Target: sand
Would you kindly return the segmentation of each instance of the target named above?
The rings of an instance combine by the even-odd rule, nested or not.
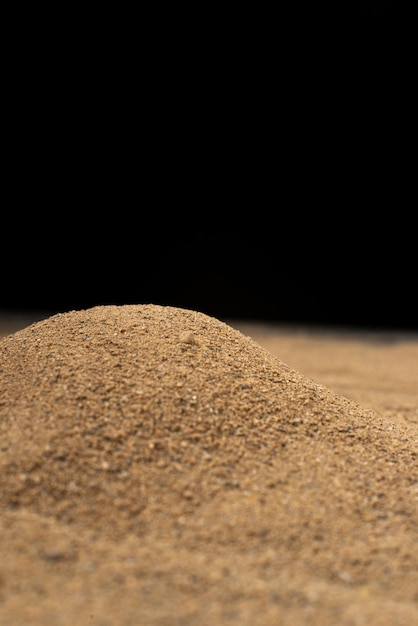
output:
[[[52,315],[16,330],[9,327],[0,340],[0,626],[224,626],[378,626],[418,625],[418,443],[418,338],[282,329],[266,325],[222,321],[196,311],[147,304],[97,307]]]

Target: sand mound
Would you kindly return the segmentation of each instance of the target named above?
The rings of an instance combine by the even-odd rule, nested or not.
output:
[[[142,546],[174,542],[176,551],[200,550],[201,555],[236,550],[259,555],[269,576],[320,576],[324,580],[364,585],[379,576],[380,592],[396,586],[399,600],[417,592],[409,572],[418,570],[418,555],[399,551],[409,533],[417,534],[417,504],[416,445],[402,429],[294,371],[246,336],[223,322],[194,311],[150,305],[103,306],[55,315],[0,340],[0,493],[3,510],[28,512],[118,541],[129,536],[141,539]],[[384,555],[398,551],[391,573]]]

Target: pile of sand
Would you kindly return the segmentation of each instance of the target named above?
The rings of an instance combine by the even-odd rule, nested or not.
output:
[[[264,626],[316,624],[321,626],[413,624],[418,621],[418,494],[417,443],[408,431],[303,376],[236,329],[196,311],[149,304],[99,307],[54,315],[0,340],[0,530],[2,558],[0,565],[0,623],[8,626],[37,625],[214,625]]]

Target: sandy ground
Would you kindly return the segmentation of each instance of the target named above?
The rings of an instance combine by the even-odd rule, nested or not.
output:
[[[0,626],[301,626],[396,626],[418,624],[418,337],[411,334],[292,327],[230,320],[226,323],[173,314],[168,323],[163,310],[146,312],[149,329],[132,322],[135,310],[129,309],[114,322],[114,311],[106,308],[96,319],[61,318],[53,325],[48,313],[0,315],[0,435],[0,546]],[[90,350],[70,357],[74,335],[90,341],[103,319],[107,326]],[[145,384],[146,396],[134,396],[128,380]],[[129,335],[134,326],[146,332],[146,344]],[[115,360],[99,371],[104,354]],[[122,410],[127,419],[115,425]],[[96,423],[102,406],[104,422]],[[169,416],[158,422],[166,410]]]

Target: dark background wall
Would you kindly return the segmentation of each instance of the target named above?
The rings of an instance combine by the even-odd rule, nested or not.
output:
[[[416,204],[415,163],[416,113],[414,106],[415,67],[411,63],[411,16],[405,2],[332,2],[325,8],[293,3],[278,13],[194,14],[192,24],[177,14],[144,16],[139,30],[128,16],[109,15],[104,29],[85,15],[82,22],[67,16],[68,31],[48,31],[15,60],[6,101],[4,188],[1,224],[1,268],[0,309],[65,311],[99,304],[154,303],[196,309],[221,318],[240,318],[311,324],[417,329],[416,301],[416,239],[413,212]],[[75,47],[72,25],[79,35]]]
[[[29,248],[23,244],[4,260],[0,309],[64,311],[104,304],[152,303],[195,309],[222,319],[235,318],[337,326],[418,330],[416,299],[416,249],[402,249],[402,232],[408,225],[391,220],[392,233],[379,231],[379,215],[351,214],[349,208],[331,217],[313,206],[306,215],[295,209],[296,217],[289,219],[280,210],[247,215],[225,208],[225,215],[196,208],[191,216],[175,210],[174,219],[147,220],[146,212],[135,214],[117,210],[108,217],[68,215],[69,227],[51,226],[48,237],[35,235]],[[85,223],[86,218],[93,221],[93,226]]]

